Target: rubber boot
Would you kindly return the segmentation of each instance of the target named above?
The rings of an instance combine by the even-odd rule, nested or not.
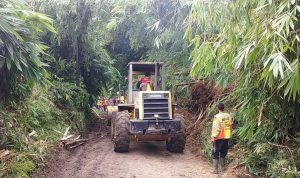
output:
[[[220,168],[223,173],[225,170],[225,158],[220,158]]]
[[[212,169],[211,173],[214,174],[218,174],[218,164],[219,160],[217,159],[213,159]]]

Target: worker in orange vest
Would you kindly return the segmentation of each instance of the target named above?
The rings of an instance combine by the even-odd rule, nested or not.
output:
[[[220,102],[217,106],[217,110],[218,114],[215,115],[213,120],[212,131],[211,137],[213,145],[212,155],[213,161],[213,166],[212,173],[218,174],[218,166],[220,162],[220,165],[221,171],[225,171],[225,158],[227,154],[228,150],[228,142],[230,138],[231,140],[232,134],[232,119],[229,113],[224,112],[224,104]]]

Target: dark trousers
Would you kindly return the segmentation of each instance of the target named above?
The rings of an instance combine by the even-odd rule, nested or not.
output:
[[[225,158],[228,152],[228,139],[220,139],[215,141],[214,140],[212,154],[213,159],[219,159],[219,157],[224,158]]]

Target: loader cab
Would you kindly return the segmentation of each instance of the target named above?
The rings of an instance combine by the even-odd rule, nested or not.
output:
[[[128,74],[128,92],[127,103],[130,104],[134,104],[135,100],[138,95],[139,91],[139,89],[137,86],[137,84],[140,78],[144,76],[146,72],[150,73],[151,74],[152,86],[152,90],[155,91],[163,91],[165,88],[163,80],[163,63],[161,62],[130,62],[128,65],[129,69]]]
[[[173,119],[174,114],[174,110],[170,91],[165,91],[163,76],[163,63],[159,62],[130,62],[128,65],[128,75],[127,79],[128,85],[128,90],[127,99],[125,104],[118,104],[118,110],[119,112],[127,110],[131,115],[131,120],[136,120],[153,119],[157,118],[162,119]],[[140,78],[145,76],[145,72],[151,75],[152,91],[141,91],[137,85]]]

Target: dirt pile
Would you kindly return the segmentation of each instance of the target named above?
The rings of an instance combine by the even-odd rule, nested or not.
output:
[[[215,83],[207,80],[200,80],[191,86],[191,93],[190,97],[191,97],[190,112],[183,110],[178,111],[185,116],[186,120],[185,120],[187,127],[187,146],[192,147],[192,150],[197,150],[199,147],[199,143],[198,139],[199,135],[201,135],[203,128],[207,126],[207,121],[211,118],[206,117],[208,112],[213,104],[217,102],[220,98],[226,96],[234,90],[234,85],[230,85],[223,89],[217,87]]]
[[[223,89],[219,87],[213,82],[206,80],[201,80],[191,86],[191,106],[190,108],[193,112],[198,113],[201,111],[206,109],[211,103],[215,101],[221,97],[226,95],[230,93],[234,90],[234,86],[233,84],[229,85]]]
[[[220,95],[221,91],[218,87],[216,87],[214,83],[206,80],[202,80],[196,83],[191,86],[191,100],[192,98],[191,105],[191,110],[195,112],[199,112],[199,111],[204,109],[215,99]]]
[[[221,95],[222,91],[220,88],[216,87],[215,83],[214,82],[210,82],[207,80],[201,80],[191,86],[191,105],[190,110],[195,114],[184,112],[185,118],[189,119],[186,119],[187,131],[187,146],[191,147],[191,149],[195,151],[199,149],[199,142],[198,138],[201,134],[202,128],[203,123],[205,123],[207,119],[205,119],[206,114],[210,107],[214,102]]]

